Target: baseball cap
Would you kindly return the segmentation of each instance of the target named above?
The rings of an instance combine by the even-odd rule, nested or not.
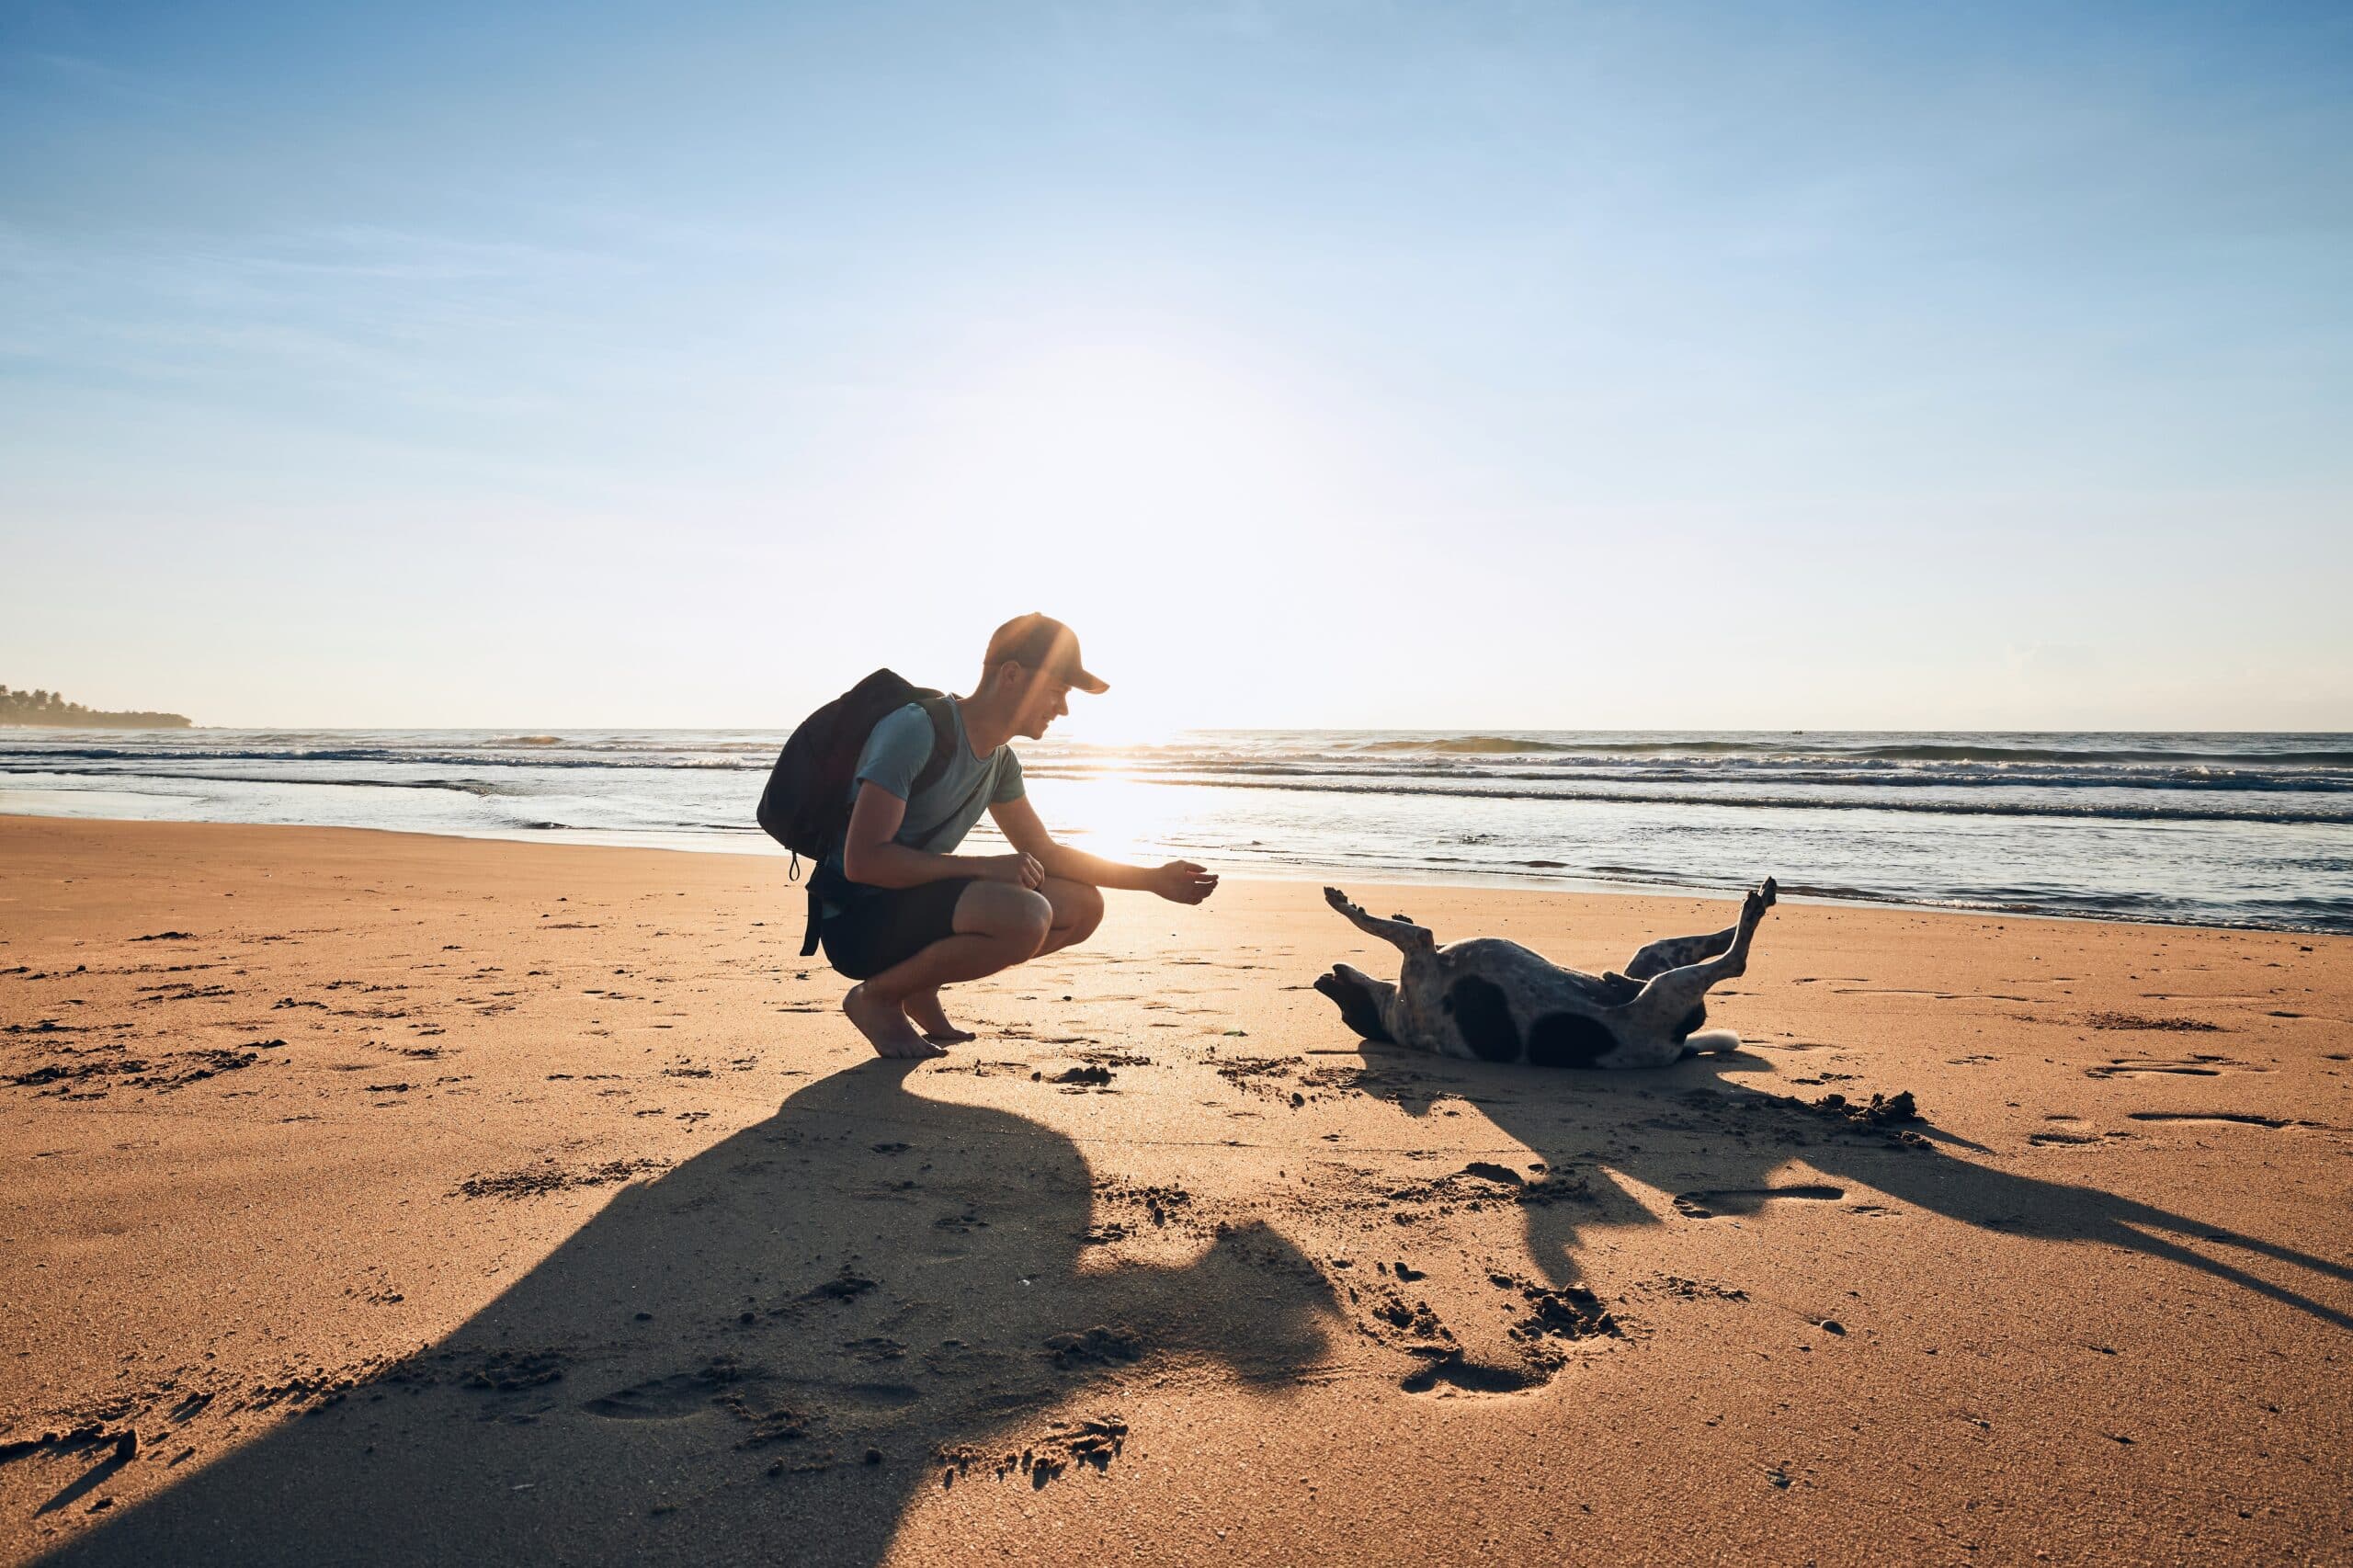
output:
[[[1082,667],[1077,636],[1064,624],[1042,614],[1034,612],[1015,618],[998,628],[990,640],[984,663],[991,667],[1006,660],[1014,660],[1089,694],[1100,694],[1108,689],[1107,684]]]

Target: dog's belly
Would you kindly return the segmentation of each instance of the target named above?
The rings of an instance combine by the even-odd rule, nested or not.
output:
[[[1427,963],[1407,963],[1404,997],[1423,1025],[1421,1044],[1441,1055],[1476,1062],[1526,1062],[1533,1066],[1615,1066],[1624,1046],[1603,1016],[1617,1000],[1617,987],[1595,975],[1566,970],[1519,944],[1496,937],[1475,937],[1438,949]]]
[[[1440,949],[1426,965],[1408,964],[1404,983],[1413,1012],[1424,1024],[1425,1044],[1438,1053],[1470,1060],[1573,1068],[1612,1068],[1654,1064],[1661,1052],[1644,1048],[1653,1042],[1625,1039],[1619,1009],[1631,998],[1626,985],[1563,968],[1518,944],[1497,938],[1476,938]],[[1670,1046],[1664,1061],[1680,1053]]]

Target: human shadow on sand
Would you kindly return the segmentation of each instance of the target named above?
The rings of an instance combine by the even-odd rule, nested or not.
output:
[[[2045,1240],[2105,1244],[2177,1264],[2341,1327],[2353,1327],[2352,1314],[2186,1244],[2231,1249],[2338,1282],[2353,1280],[2346,1265],[2095,1187],[2013,1174],[1981,1161],[1991,1153],[1921,1119],[1875,1120],[1725,1080],[1726,1072],[1770,1066],[1757,1056],[1742,1053],[1695,1058],[1652,1073],[1581,1072],[1448,1062],[1461,1094],[1502,1131],[1545,1161],[1543,1201],[1525,1203],[1529,1256],[1558,1284],[1574,1278],[1574,1254],[1587,1228],[1660,1222],[1619,1181],[1620,1175],[1674,1197],[1678,1212],[1694,1219],[1756,1213],[1775,1203],[1889,1198],[1990,1232]],[[1386,1094],[1411,1116],[1427,1115],[1432,1099],[1409,1088]],[[1386,1075],[1413,1056],[1368,1046]],[[1794,1159],[1828,1180],[1778,1175]]]
[[[1074,1143],[1021,1116],[925,1098],[904,1088],[905,1064],[871,1062],[810,1085],[770,1118],[654,1181],[629,1187],[531,1272],[443,1341],[99,1527],[50,1559],[61,1564],[625,1562],[870,1563],[881,1559],[916,1494],[944,1486],[1095,1485],[1129,1440],[1115,1382],[1123,1378],[1215,1377],[1275,1387],[1320,1356],[1336,1316],[1323,1278],[1286,1243],[1258,1225],[1223,1231],[1208,1252],[1183,1267],[1087,1266],[1091,1176]]]

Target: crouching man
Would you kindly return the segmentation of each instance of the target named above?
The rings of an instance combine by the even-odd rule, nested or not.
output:
[[[927,1057],[975,1037],[951,1025],[940,1002],[940,987],[986,976],[1085,939],[1101,921],[1104,888],[1148,892],[1179,903],[1197,904],[1215,891],[1217,877],[1185,860],[1148,869],[1114,862],[1056,843],[1027,799],[1019,763],[1007,743],[1015,736],[1040,738],[1066,708],[1072,689],[1100,695],[1108,687],[1082,666],[1075,635],[1059,621],[1033,613],[1006,623],[990,640],[980,684],[969,698],[950,699],[956,736],[945,766],[919,790],[914,787],[934,748],[934,724],[921,705],[909,704],[876,724],[853,776],[851,814],[840,856],[819,870],[823,947],[834,968],[859,983],[845,997],[843,1011],[884,1057]],[[986,858],[954,853],[985,809],[1014,851]]]

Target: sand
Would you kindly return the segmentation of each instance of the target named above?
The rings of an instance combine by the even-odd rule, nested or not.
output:
[[[7,1562],[1030,1562],[2177,1561],[2343,1558],[2349,1551],[2353,940],[1790,904],[1768,918],[1747,975],[1711,999],[1745,1049],[1654,1074],[1547,1074],[1359,1048],[1310,983],[1333,960],[1394,966],[1302,883],[1229,884],[1199,910],[1121,894],[1089,945],[949,995],[979,1041],[920,1067],[876,1062],[835,1009],[844,983],[798,952],[801,907],[778,860],[299,829],[0,819],[0,1553]],[[1505,935],[1589,969],[1620,963],[1644,939],[1724,925],[1729,903],[1493,889],[1349,889],[1455,937]],[[1859,1111],[1906,1091],[1917,1120]]]

